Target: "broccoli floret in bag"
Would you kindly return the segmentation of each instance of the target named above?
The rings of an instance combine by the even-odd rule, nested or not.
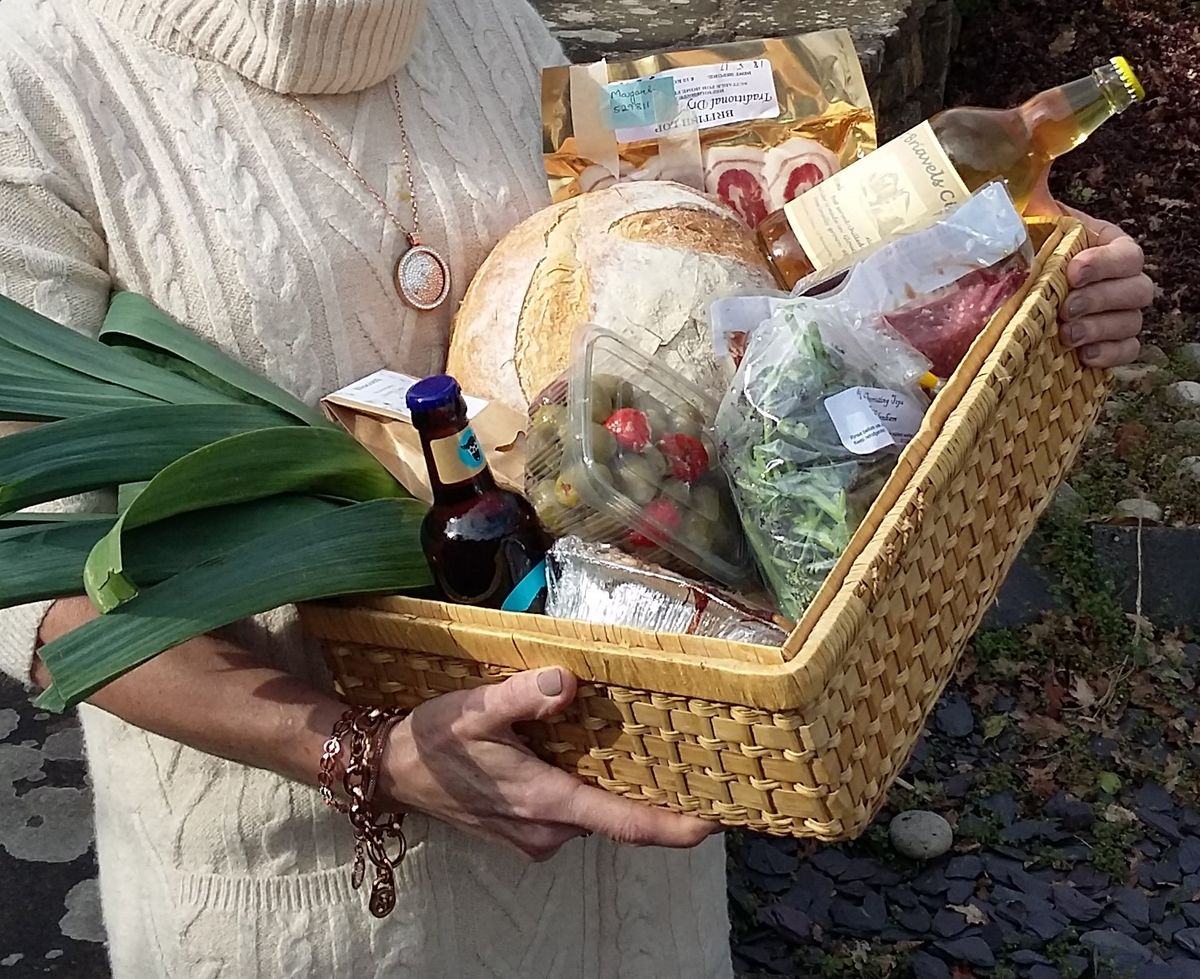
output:
[[[785,616],[799,619],[848,545],[853,534],[890,474],[905,439],[903,432],[891,433],[872,406],[893,396],[904,406],[905,425],[919,420],[926,403],[913,384],[929,364],[902,341],[840,306],[796,301],[785,306],[753,333],[747,353],[717,416],[722,459],[754,555]],[[865,439],[853,438],[860,430],[868,432]]]

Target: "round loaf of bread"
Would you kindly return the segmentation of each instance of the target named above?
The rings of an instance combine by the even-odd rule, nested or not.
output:
[[[625,336],[636,347],[720,398],[724,384],[713,355],[709,307],[717,298],[778,288],[751,232],[727,206],[682,184],[650,181],[620,184],[563,201],[532,216],[509,233],[494,249],[472,281],[455,319],[447,367],[469,393],[522,410],[568,367],[573,337],[582,325],[597,324]]]

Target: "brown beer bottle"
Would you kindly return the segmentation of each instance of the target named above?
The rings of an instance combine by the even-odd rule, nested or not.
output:
[[[832,273],[845,268],[885,241],[921,225],[966,200],[969,195],[992,180],[1003,179],[1020,211],[1042,192],[1053,160],[1079,145],[1104,122],[1144,98],[1143,88],[1126,60],[1117,56],[1084,78],[1041,92],[1016,108],[1002,110],[971,107],[948,108],[801,195],[765,219],[758,228],[761,244],[783,286],[789,289],[815,271]]]
[[[438,589],[445,599],[456,603],[499,608],[517,585],[542,563],[549,543],[530,504],[518,494],[498,487],[468,420],[467,407],[455,378],[440,374],[415,383],[406,394],[406,403],[422,442],[434,501],[421,526],[421,543]]]

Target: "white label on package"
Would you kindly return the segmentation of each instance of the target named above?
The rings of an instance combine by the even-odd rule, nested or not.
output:
[[[412,376],[388,370],[380,370],[329,395],[329,400],[352,404],[369,410],[374,409],[405,420],[411,419],[411,415],[405,402],[407,391],[421,379]],[[465,395],[469,420],[473,418],[487,405],[487,401]]]
[[[680,117],[700,130],[746,121],[777,118],[780,110],[773,70],[770,62],[763,58],[743,61],[670,69],[652,77],[669,76],[673,82]],[[671,129],[676,119],[658,124],[617,129],[616,136],[619,142],[626,143],[656,138]]]
[[[884,389],[855,387],[826,399],[825,406],[843,445],[854,454],[868,455],[893,446],[904,446],[914,437],[920,426],[924,413],[916,399],[902,393]]]

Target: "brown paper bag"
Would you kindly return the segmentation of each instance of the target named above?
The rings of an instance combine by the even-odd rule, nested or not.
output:
[[[404,404],[404,395],[417,378],[395,372],[382,370],[325,397],[321,403],[324,413],[362,445],[416,498],[428,503],[432,502],[432,495],[420,440]],[[524,492],[526,416],[500,403],[491,403],[467,396],[468,415],[497,483],[504,488]]]

